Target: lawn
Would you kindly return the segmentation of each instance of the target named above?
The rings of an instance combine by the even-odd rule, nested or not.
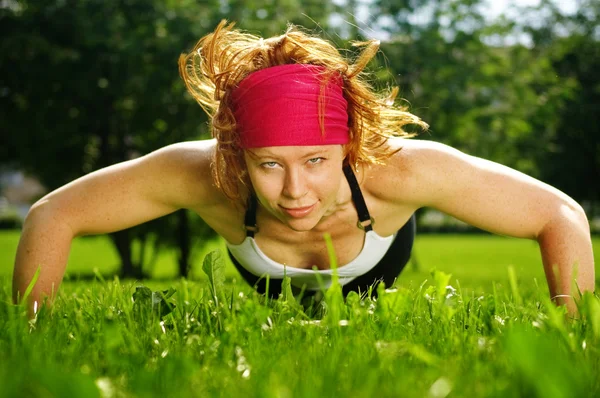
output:
[[[419,236],[415,246],[416,264],[411,264],[398,281],[396,289],[380,290],[377,300],[351,295],[344,301],[337,286],[329,289],[320,303],[299,303],[288,294],[276,300],[266,300],[238,282],[234,268],[211,263],[216,282],[211,284],[202,272],[202,252],[198,248],[191,280],[178,279],[140,282],[114,279],[77,281],[75,275],[95,268],[105,276],[115,269],[116,255],[104,237],[79,239],[74,244],[68,270],[70,276],[51,312],[43,308],[35,320],[28,322],[21,308],[10,304],[10,276],[18,234],[3,232],[0,241],[0,397],[165,397],[169,396],[320,397],[338,396],[425,397],[487,396],[590,397],[600,395],[600,300],[590,294],[581,304],[581,319],[569,320],[548,299],[538,249],[534,242],[489,236]],[[166,277],[174,274],[175,266],[169,265],[172,254],[166,253],[157,266],[155,276]],[[154,289],[176,289],[165,295],[135,288],[142,284]],[[594,240],[596,264],[600,263],[600,240]],[[507,276],[510,265],[518,277],[511,282]],[[211,242],[213,249],[222,243]]]

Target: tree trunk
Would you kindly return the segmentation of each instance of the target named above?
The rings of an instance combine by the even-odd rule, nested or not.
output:
[[[187,277],[190,269],[189,259],[190,257],[190,231],[189,222],[186,210],[182,209],[177,212],[178,222],[178,239],[179,255],[178,260],[180,277],[181,276]]]
[[[130,230],[123,230],[110,235],[117,249],[121,262],[121,271],[120,273],[122,277],[135,278],[142,278],[141,268],[135,267],[132,260],[131,243]]]

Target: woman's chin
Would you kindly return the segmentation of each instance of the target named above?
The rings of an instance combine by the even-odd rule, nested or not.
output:
[[[305,232],[311,230],[318,224],[319,220],[312,217],[308,218],[298,219],[296,218],[292,219],[288,219],[284,222],[289,228],[297,232]]]
[[[280,219],[284,224],[294,231],[299,232],[304,232],[309,231],[315,228],[322,218],[318,214],[314,213],[303,217],[290,217],[284,214],[282,216]]]

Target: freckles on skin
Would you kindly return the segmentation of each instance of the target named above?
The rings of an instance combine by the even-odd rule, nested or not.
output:
[[[282,147],[260,148],[245,152],[247,170],[257,198],[260,204],[270,213],[286,224],[293,223],[297,224],[304,223],[316,224],[336,201],[343,177],[343,152],[342,146],[334,146],[296,147]],[[283,208],[299,208],[313,205],[316,207],[305,217],[291,217]]]

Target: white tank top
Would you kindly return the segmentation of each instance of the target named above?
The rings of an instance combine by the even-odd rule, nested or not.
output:
[[[333,270],[316,270],[291,267],[276,262],[266,256],[257,245],[253,237],[247,236],[241,244],[236,245],[225,242],[228,248],[235,259],[247,270],[256,276],[261,277],[267,275],[275,279],[283,279],[285,274],[290,277],[292,285],[301,288],[305,286],[307,290],[318,290],[322,288],[329,288],[332,282]],[[337,272],[340,284],[344,285],[369,271],[382,259],[393,243],[396,234],[386,237],[379,236],[374,230],[366,232],[364,244],[362,250],[356,258],[347,264],[338,266]]]

